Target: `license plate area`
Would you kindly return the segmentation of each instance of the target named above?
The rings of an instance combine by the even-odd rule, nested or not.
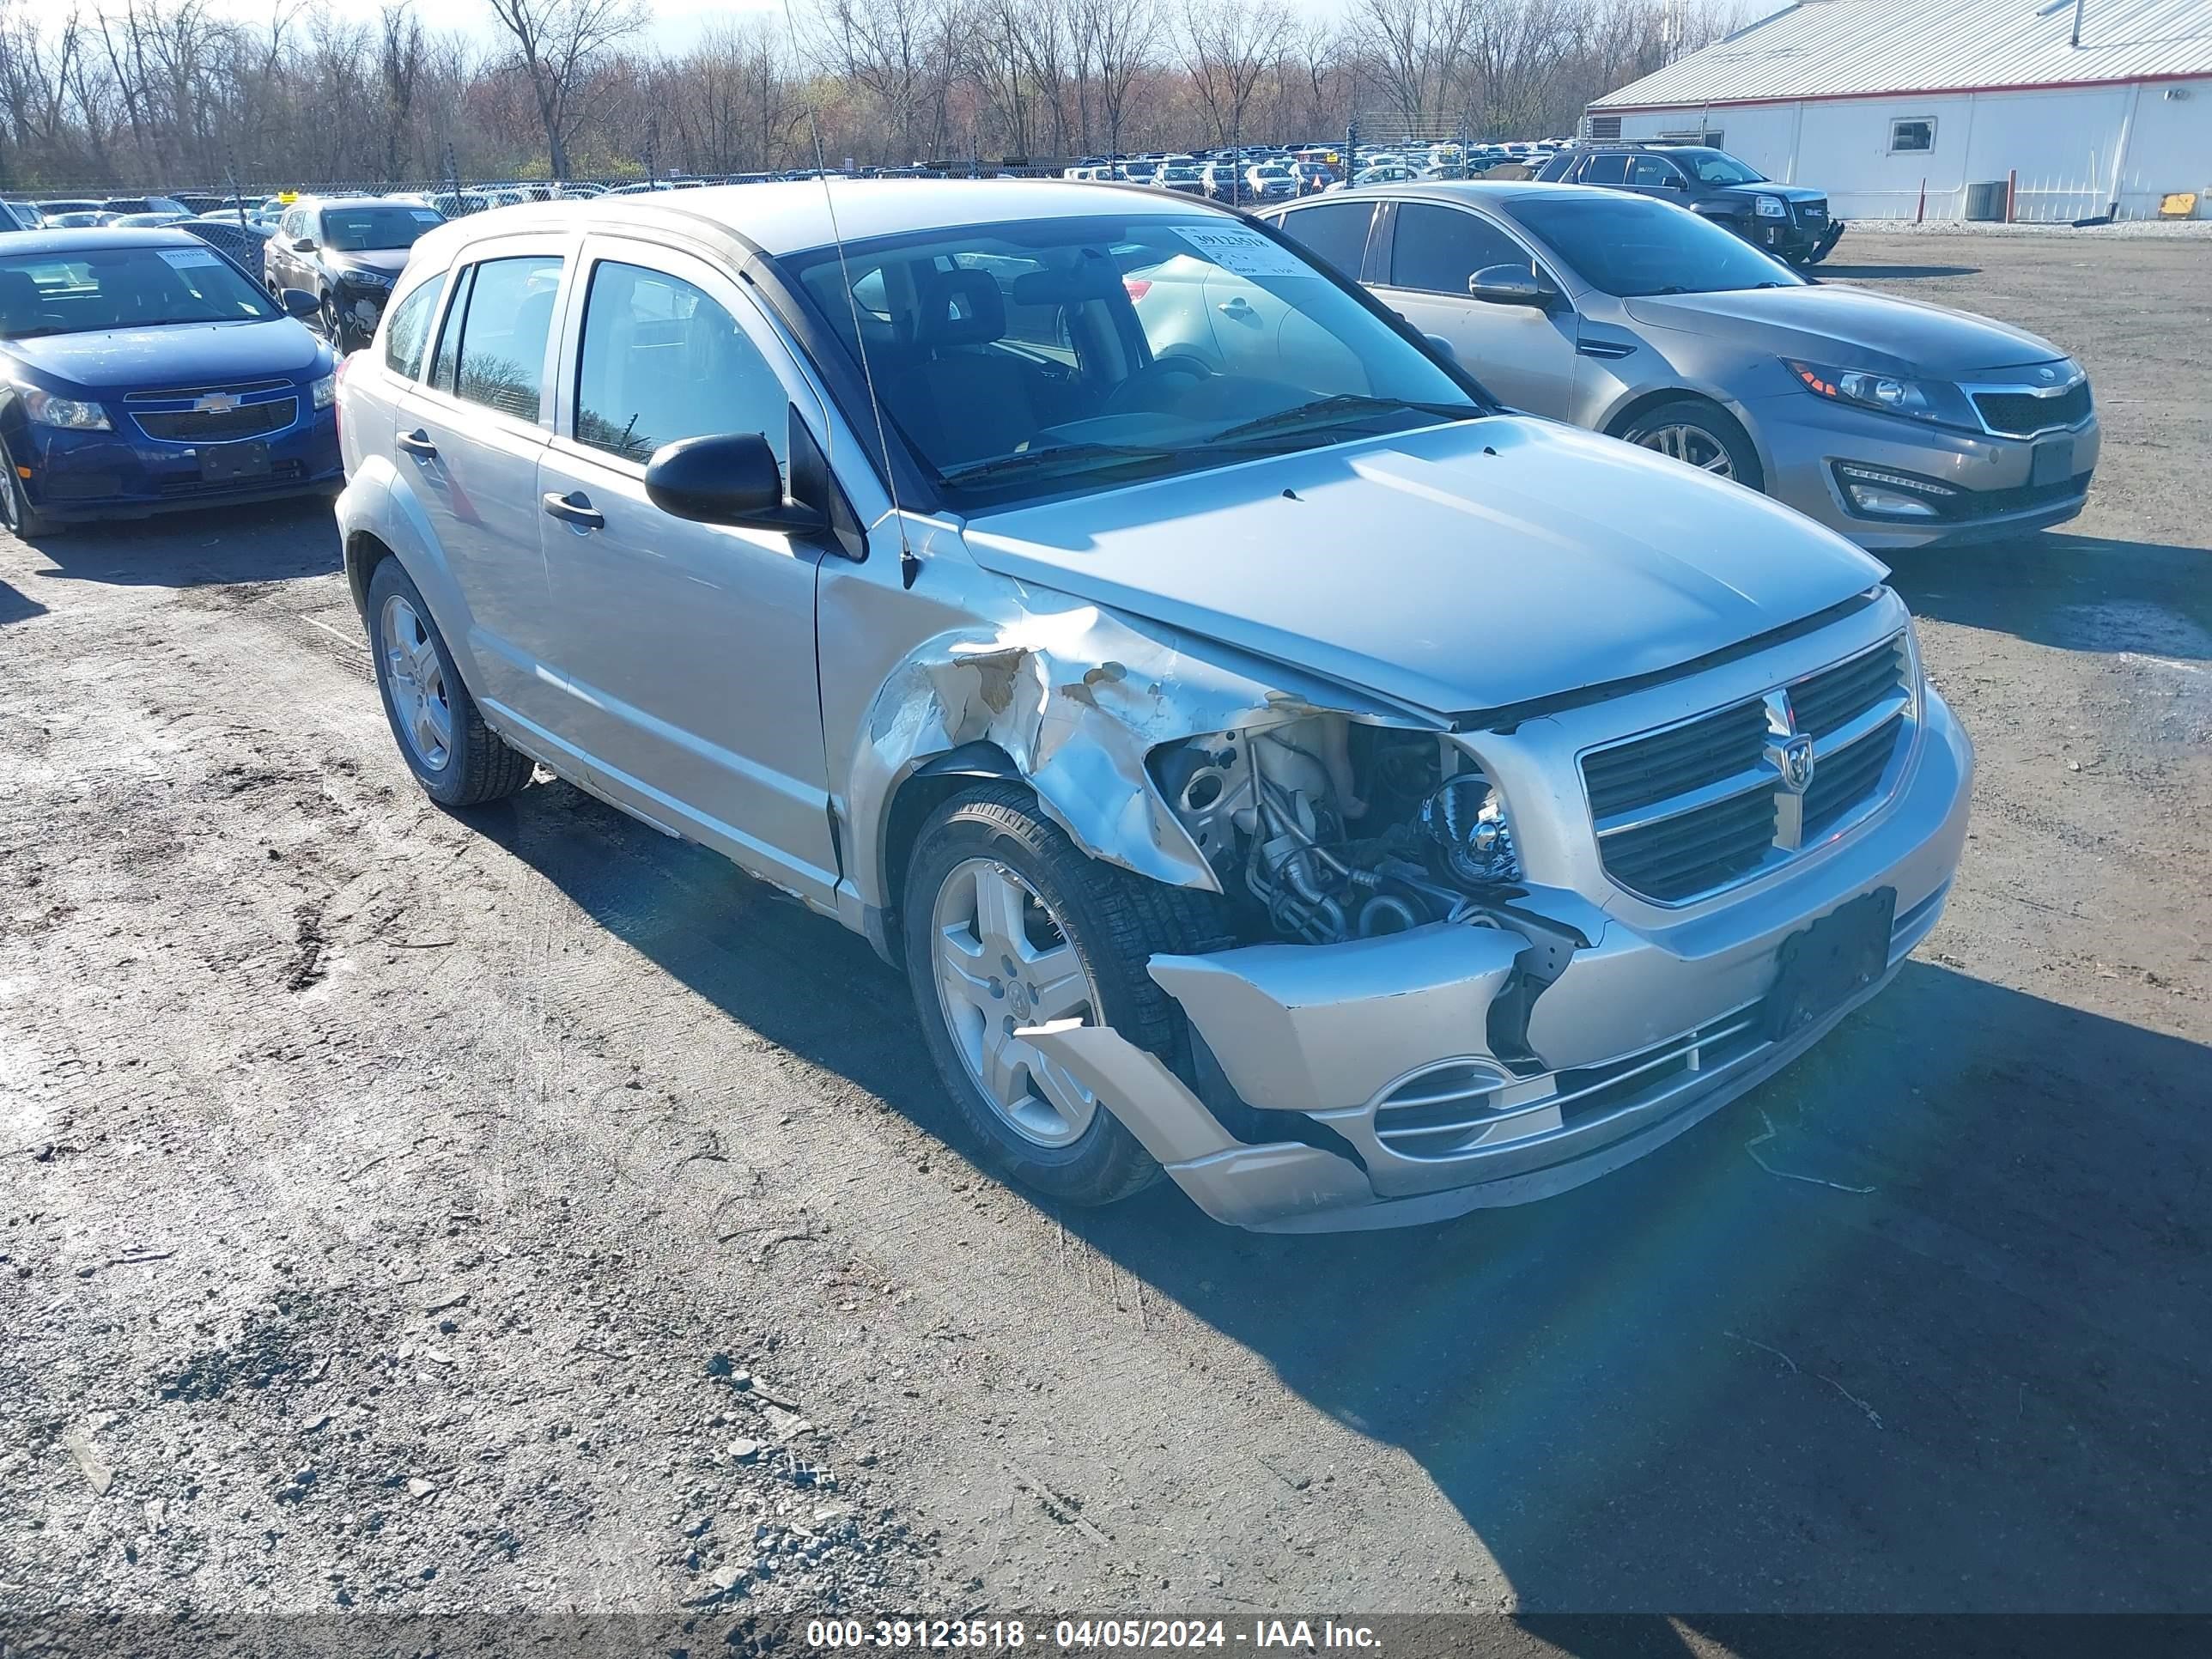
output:
[[[1887,969],[1896,905],[1896,890],[1885,887],[1859,896],[1785,939],[1778,952],[1776,978],[1763,1006],[1768,1040],[1778,1042],[1832,1012],[1860,990],[1876,981]]]
[[[202,447],[196,452],[203,481],[210,484],[266,478],[271,469],[268,444],[257,441],[235,442]]]
[[[2032,453],[2031,484],[2035,485],[2055,484],[2071,478],[2074,474],[2075,440],[2069,435],[2044,440],[2036,443]]]

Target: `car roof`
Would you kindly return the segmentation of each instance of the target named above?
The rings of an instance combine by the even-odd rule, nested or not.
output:
[[[1440,198],[1497,204],[1546,198],[1572,200],[1587,199],[1594,191],[1589,187],[1526,180],[1422,180],[1358,187],[1351,191],[1332,192],[1322,199],[1329,202],[1371,198],[1410,199]]]
[[[88,228],[23,232],[9,235],[0,247],[6,254],[64,252],[84,249],[133,246],[173,246],[203,248],[208,246],[200,238],[178,227]]]
[[[514,206],[450,222],[427,234],[417,245],[425,258],[483,238],[586,226],[655,225],[680,232],[711,228],[775,255],[887,235],[1042,219],[1087,217],[1117,211],[1234,217],[1224,210],[1142,185],[1048,179],[840,179],[830,189],[819,179],[770,182]]]
[[[410,197],[389,196],[362,196],[318,198],[295,205],[309,205],[318,208],[335,207],[348,210],[374,207],[389,207],[404,210],[419,210],[427,205],[422,200]]]

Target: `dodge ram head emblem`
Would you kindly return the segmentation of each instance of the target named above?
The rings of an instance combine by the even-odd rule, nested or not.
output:
[[[202,396],[195,400],[192,405],[193,411],[212,414],[225,414],[232,412],[240,406],[240,399],[228,393],[216,392]]]
[[[1791,737],[1780,746],[1779,755],[1781,775],[1784,787],[1793,793],[1802,794],[1809,786],[1814,772],[1815,759],[1813,739],[1802,734]]]

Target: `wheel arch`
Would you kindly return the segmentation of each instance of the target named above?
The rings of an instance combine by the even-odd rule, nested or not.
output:
[[[872,942],[896,964],[902,960],[901,923],[908,868],[922,827],[943,804],[983,781],[1012,784],[1035,799],[1035,790],[1010,755],[993,741],[965,743],[911,768],[895,786],[880,818],[880,836],[874,852],[878,891],[884,895],[879,940],[871,929]]]
[[[1637,390],[1609,410],[1595,428],[1606,435],[1619,439],[1640,416],[1670,402],[1687,401],[1705,404],[1735,427],[1757,457],[1761,472],[1761,489],[1776,471],[1768,449],[1739,403],[1716,388],[1676,383],[1662,386]]]

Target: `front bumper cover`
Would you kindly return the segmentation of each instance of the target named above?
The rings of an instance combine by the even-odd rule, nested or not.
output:
[[[258,441],[266,445],[270,472],[247,479],[209,482],[204,475],[198,445],[149,439],[135,431],[123,404],[111,404],[115,430],[83,432],[29,426],[15,440],[19,459],[31,469],[23,484],[33,504],[44,516],[60,523],[143,517],[167,511],[241,504],[334,489],[344,478],[334,410],[308,410],[289,427]],[[305,409],[310,394],[304,385],[296,394]]]
[[[1639,930],[1613,916],[1560,966],[1528,1012],[1525,1054],[1494,1054],[1489,1018],[1494,1001],[1543,945],[1528,930],[1445,924],[1330,946],[1261,945],[1200,957],[1155,956],[1151,975],[1177,1000],[1235,1097],[1241,1138],[1174,1072],[1108,1028],[1062,1023],[1030,1030],[1029,1038],[1103,1100],[1202,1209],[1218,1219],[1261,1231],[1313,1231],[1413,1224],[1553,1196],[1650,1152],[1780,1070],[1875,994],[1938,921],[1964,842],[1973,757],[1966,735],[1931,690],[1914,772],[1884,814],[1832,854],[1679,923]],[[1774,1042],[1758,1018],[1784,939],[1863,893],[1887,887],[1897,895],[1886,974],[1804,1028]],[[1273,1113],[1285,1114],[1281,1139],[1266,1133]]]

